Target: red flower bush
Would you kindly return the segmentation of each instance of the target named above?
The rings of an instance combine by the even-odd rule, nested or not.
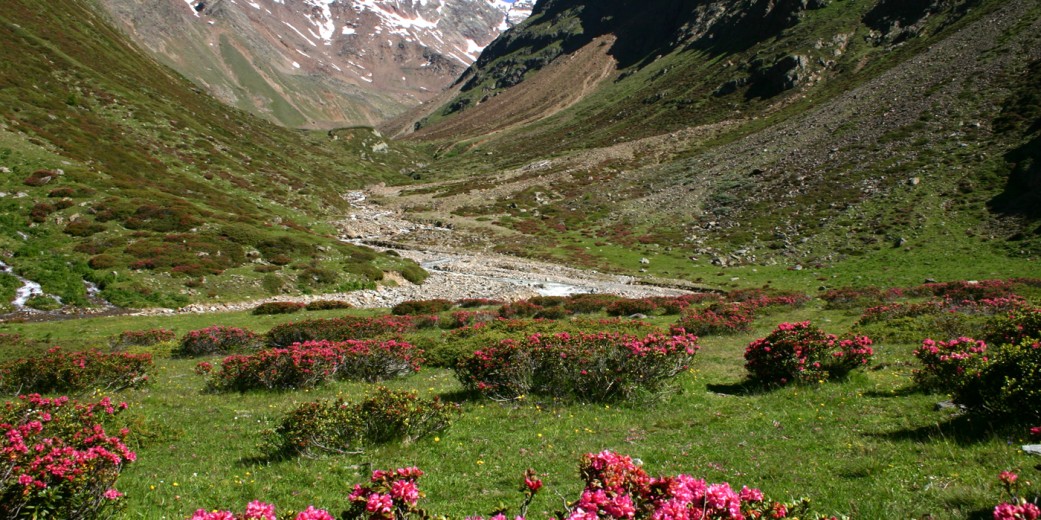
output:
[[[213,355],[222,355],[253,350],[259,347],[259,337],[253,332],[249,330],[235,327],[214,326],[191,331],[184,335],[174,354],[186,357]]]
[[[95,518],[123,495],[113,487],[124,466],[134,461],[137,455],[124,444],[129,431],[122,428],[116,436],[108,434],[105,429],[112,425],[114,416],[127,407],[124,403],[116,405],[107,397],[95,403],[78,403],[66,397],[46,398],[33,394],[5,404],[0,413],[0,518]]]
[[[151,354],[106,353],[96,350],[77,352],[65,352],[59,347],[54,347],[43,355],[13,360],[0,363],[0,390],[13,393],[30,392],[50,393],[57,392],[77,392],[96,389],[116,390],[140,386],[148,381],[147,373],[154,366]]]
[[[691,333],[702,336],[709,335],[716,335],[733,334],[750,330],[755,317],[751,308],[740,304],[731,304],[727,305],[715,304],[707,308],[690,310],[679,319],[677,326]]]
[[[629,457],[608,451],[595,454],[585,454],[580,465],[580,472],[586,484],[579,499],[569,504],[569,509],[562,517],[568,520],[623,519],[677,520],[684,519],[738,520],[746,518],[785,518],[793,508],[788,505],[768,500],[760,490],[746,487],[736,491],[727,483],[714,484],[683,474],[672,476],[652,478]]]
[[[254,389],[289,389],[313,387],[336,377],[347,379],[361,379],[372,382],[392,378],[419,370],[419,352],[409,343],[397,341],[354,340],[342,342],[319,341],[292,345],[287,348],[271,348],[249,355],[234,355],[226,357],[208,382],[209,389],[217,391],[244,391]]]
[[[920,347],[914,351],[914,355],[922,364],[922,368],[915,370],[913,374],[916,383],[924,388],[949,392],[953,392],[963,385],[980,377],[981,370],[988,361],[987,353],[988,347],[984,341],[965,337],[961,337],[947,342],[925,339]]]
[[[727,483],[712,483],[686,475],[651,477],[632,458],[609,451],[583,455],[580,465],[580,473],[586,485],[577,500],[565,503],[565,510],[555,512],[555,518],[571,520],[719,520],[774,519],[803,516],[808,508],[808,500],[795,504],[786,504],[768,499],[761,490],[746,487],[736,490]],[[356,484],[348,496],[350,504],[342,519],[395,520],[445,518],[420,508],[418,503],[425,497],[417,482],[425,474],[417,467],[406,467],[393,470],[375,470],[366,484]],[[521,491],[526,497],[515,520],[524,520],[527,506],[544,485],[533,469],[525,472]],[[237,516],[227,512],[225,516],[195,516],[191,520],[233,520],[250,518],[270,520],[274,517],[273,507],[260,503],[271,516]],[[504,510],[500,509],[490,520],[507,520]],[[483,516],[469,516],[468,520],[485,520]],[[819,515],[809,515],[805,518],[826,518]],[[208,514],[202,509],[196,515]]]
[[[521,341],[507,339],[494,346],[477,351],[461,360],[456,368],[456,376],[466,388],[496,399],[512,399],[529,393],[596,402],[631,399],[641,392],[657,392],[662,390],[667,381],[687,368],[699,348],[696,336],[675,330],[674,335],[652,334],[643,338],[615,333],[583,334],[560,333],[548,336],[535,334]]]
[[[812,382],[843,375],[856,368],[867,364],[873,354],[872,341],[865,336],[842,339],[824,332],[808,322],[792,323],[784,322],[766,337],[751,342],[745,350],[746,367],[753,381],[764,384],[786,384],[792,382]]]
[[[608,315],[613,316],[630,316],[636,314],[650,314],[654,312],[658,309],[658,305],[653,301],[649,299],[621,299],[615,301],[607,306],[605,310]]]

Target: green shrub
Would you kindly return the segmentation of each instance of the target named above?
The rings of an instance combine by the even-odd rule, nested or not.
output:
[[[1041,419],[1041,341],[1028,338],[1016,343],[1002,345],[991,359],[981,370],[978,378],[960,386],[954,395],[955,401],[972,409],[994,415],[1005,417],[1018,422],[1035,422]]]
[[[429,277],[429,273],[416,263],[410,263],[399,269],[399,273],[408,281],[417,285],[421,285]]]
[[[255,315],[266,315],[289,314],[298,312],[306,307],[307,304],[295,302],[267,302],[259,305],[253,309],[252,314]]]
[[[313,301],[307,304],[305,308],[308,311],[332,310],[335,309],[349,309],[354,308],[352,304],[348,302],[339,300],[316,300],[318,301]]]
[[[339,318],[306,320],[298,322],[291,322],[278,325],[269,330],[267,334],[267,344],[272,347],[286,347],[295,343],[324,340],[333,341],[342,341],[405,333],[416,329],[415,319],[410,316],[390,316],[362,317],[347,316]]]
[[[287,456],[299,455],[314,456],[324,453],[361,453],[366,445],[396,442],[410,443],[449,427],[453,417],[459,413],[458,406],[443,403],[437,398],[430,400],[419,398],[415,392],[402,392],[376,387],[372,397],[353,405],[340,400],[330,402],[320,401],[305,403],[288,413],[269,436],[268,448],[274,455]]]
[[[392,314],[400,316],[403,315],[413,315],[434,314],[446,311],[452,308],[453,304],[451,301],[443,299],[431,299],[429,300],[410,300],[402,302],[394,306],[391,310]]]
[[[90,258],[88,265],[95,270],[107,270],[119,265],[119,259],[113,255],[105,254],[100,254]]]
[[[175,340],[177,338],[173,330],[158,328],[156,329],[125,331],[121,332],[114,343],[116,347],[137,346],[149,346],[164,342]]]

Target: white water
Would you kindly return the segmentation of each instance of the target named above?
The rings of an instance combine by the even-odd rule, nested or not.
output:
[[[14,307],[23,311],[28,300],[35,296],[43,295],[44,293],[40,284],[17,275],[9,265],[0,260],[0,272],[9,274],[16,277],[23,285],[16,292],[16,298],[11,302]],[[60,301],[57,297],[53,297],[57,300]]]

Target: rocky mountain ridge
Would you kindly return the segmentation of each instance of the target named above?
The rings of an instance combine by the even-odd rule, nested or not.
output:
[[[99,0],[113,18],[154,55],[226,103],[290,127],[324,128],[374,124],[435,96],[473,62],[483,48],[508,27],[523,20],[530,13],[531,3],[512,4],[501,0]]]

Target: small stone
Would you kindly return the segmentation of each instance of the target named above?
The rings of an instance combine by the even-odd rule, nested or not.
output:
[[[648,265],[650,264],[650,260],[644,257],[640,259],[640,263],[643,265]]]
[[[1023,445],[1022,449],[1026,454],[1041,456],[1041,444],[1033,444],[1029,445]]]

